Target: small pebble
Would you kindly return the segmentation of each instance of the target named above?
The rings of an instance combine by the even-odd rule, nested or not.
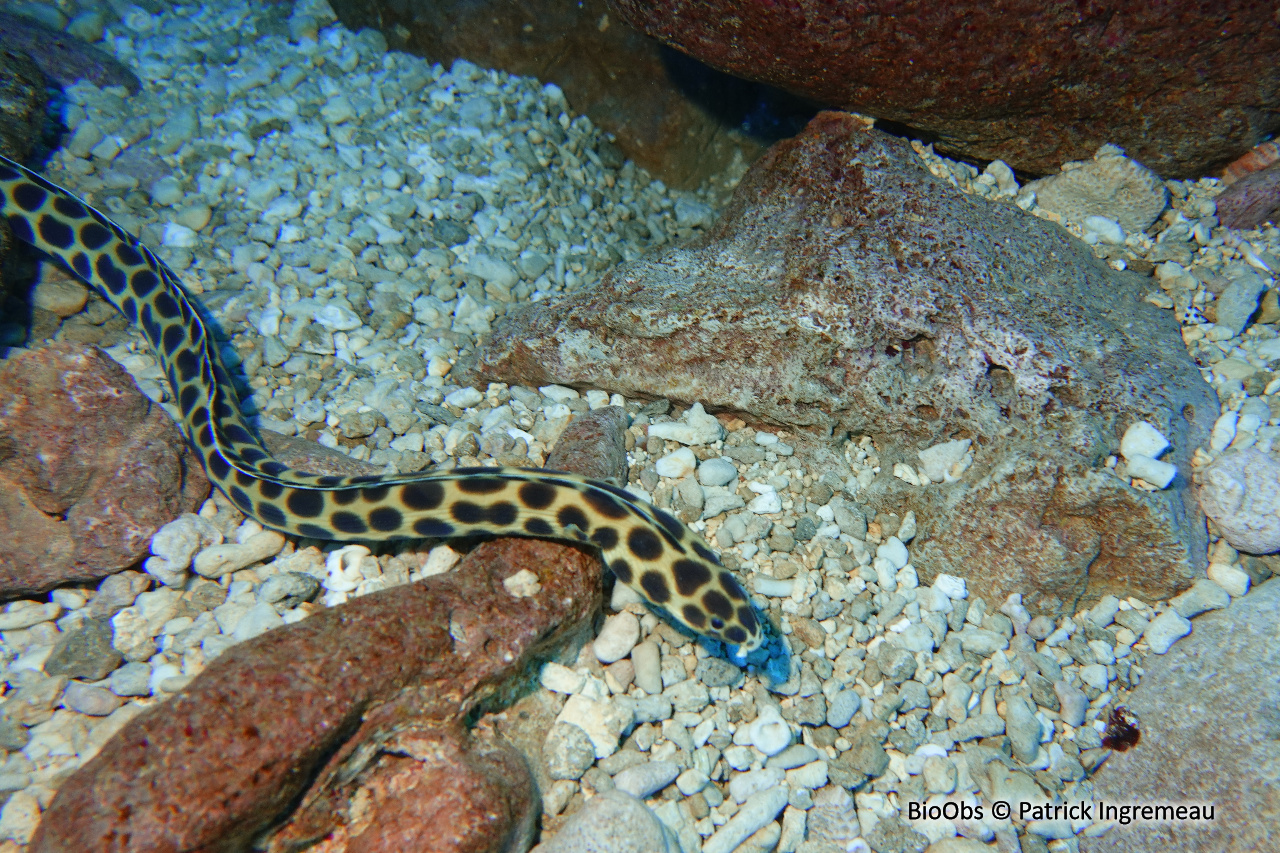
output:
[[[876,556],[887,561],[894,572],[905,567],[909,561],[909,553],[903,542],[895,536],[889,536],[876,550]]]
[[[16,602],[8,606],[5,612],[0,613],[0,630],[12,630],[28,628],[38,624],[56,619],[62,613],[62,606],[56,602],[52,601],[47,603],[23,602]]]
[[[476,406],[484,400],[484,394],[476,389],[468,387],[464,387],[452,392],[444,397],[444,402],[448,404],[459,408],[464,409]]]
[[[265,602],[258,602],[250,607],[235,625],[232,636],[237,642],[242,642],[258,636],[273,628],[281,626],[285,623],[275,607]]]
[[[965,580],[956,576],[943,573],[936,577],[933,585],[935,589],[939,589],[949,598],[953,600],[962,600],[967,598],[967,592]]]
[[[640,637],[640,622],[631,612],[623,611],[607,618],[593,644],[594,653],[601,663],[610,664],[630,655]]]
[[[1138,421],[1131,425],[1126,431],[1121,439],[1120,452],[1126,459],[1136,455],[1140,455],[1153,459],[1158,458],[1170,445],[1169,441],[1153,425],[1146,421]]]
[[[732,777],[729,784],[729,794],[735,802],[742,803],[759,792],[776,787],[782,783],[785,777],[785,773],[782,769],[775,767],[766,767],[736,774]]]
[[[810,762],[797,768],[787,771],[785,777],[788,786],[794,790],[798,788],[813,790],[823,787],[828,783],[829,775],[827,762],[818,760]]]
[[[1152,652],[1159,654],[1165,654],[1176,640],[1190,633],[1192,629],[1192,625],[1190,621],[1182,616],[1174,609],[1169,609],[1156,618],[1147,626],[1144,637]]]
[[[178,678],[182,676],[180,668],[173,664],[162,664],[153,667],[149,679],[150,692],[153,694],[159,694],[164,692],[164,686],[169,679]]]
[[[828,705],[827,722],[832,728],[841,729],[849,725],[861,705],[861,697],[855,690],[847,688],[835,694]]]
[[[686,477],[694,472],[697,464],[697,460],[692,451],[687,447],[683,447],[658,459],[655,463],[655,469],[660,477],[679,479]]]
[[[743,672],[739,667],[722,658],[707,657],[699,662],[695,671],[696,677],[709,688],[724,687],[729,687],[740,683],[743,678]]]
[[[680,773],[676,780],[676,787],[686,796],[692,796],[702,791],[710,781],[708,776],[699,769],[691,768]]]
[[[767,760],[766,766],[788,770],[796,768],[812,762],[819,757],[817,750],[807,744],[797,743],[788,747]]]
[[[1231,597],[1220,585],[1207,578],[1201,578],[1196,580],[1192,587],[1170,600],[1170,603],[1179,614],[1188,619],[1212,609],[1221,609],[1229,605]]]
[[[1083,225],[1087,232],[1095,234],[1100,242],[1115,245],[1123,245],[1125,238],[1124,231],[1116,221],[1099,215],[1091,215],[1084,218]]]
[[[661,674],[659,649],[656,644],[651,641],[646,641],[637,645],[632,649],[631,658],[635,668],[635,683],[645,692],[652,695],[661,693],[663,689]]]
[[[627,768],[616,774],[613,778],[616,789],[641,799],[645,799],[675,781],[681,770],[680,766],[670,761],[649,761],[642,764]]]
[[[151,668],[146,662],[128,662],[111,674],[109,679],[111,692],[122,697],[147,696],[151,695],[150,679],[151,675]]]
[[[1235,566],[1223,563],[1211,563],[1207,572],[1209,579],[1233,597],[1243,596],[1249,591],[1251,579],[1247,573]]]
[[[576,693],[582,689],[586,679],[586,675],[571,668],[555,662],[549,662],[543,666],[540,675],[540,684],[546,689],[568,695]]]
[[[107,690],[72,681],[68,684],[62,698],[63,705],[71,710],[87,715],[96,717],[107,716],[122,704],[124,700],[120,697]]]
[[[302,572],[284,571],[273,575],[265,580],[257,590],[256,596],[259,601],[274,605],[281,609],[290,609],[302,603],[314,600],[321,588],[321,582],[312,575]]]
[[[687,445],[702,445],[709,444],[721,438],[723,434],[723,428],[715,417],[706,413],[701,403],[695,403],[685,413],[680,421],[652,424],[648,429],[648,436],[672,440]]]
[[[270,530],[264,530],[255,534],[242,544],[224,544],[208,547],[195,556],[193,570],[204,578],[217,578],[273,557],[284,547],[284,537],[280,533]]]
[[[1028,624],[1027,632],[1029,636],[1038,641],[1042,641],[1052,634],[1055,628],[1053,620],[1049,617],[1042,614],[1034,617]]]
[[[721,457],[704,460],[698,467],[697,474],[698,482],[704,486],[717,487],[725,486],[732,482],[738,475],[737,469],[731,460]]]

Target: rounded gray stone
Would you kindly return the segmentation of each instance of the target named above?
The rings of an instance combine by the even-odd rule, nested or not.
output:
[[[149,683],[152,671],[150,665],[144,662],[129,662],[110,674],[109,688],[111,692],[118,696],[124,697],[145,696],[152,695]]]
[[[543,747],[543,754],[547,763],[548,773],[552,779],[578,780],[595,761],[594,747],[587,733],[578,726],[566,723],[557,723],[552,728]]]
[[[643,802],[621,791],[613,790],[593,797],[577,812],[568,819],[557,834],[532,849],[531,853],[679,853],[680,845],[663,824]]]
[[[1215,323],[1229,328],[1234,335],[1239,335],[1244,329],[1249,319],[1257,310],[1260,296],[1266,289],[1266,284],[1260,276],[1250,273],[1235,280],[1221,293],[1216,301],[1217,318]]]
[[[314,599],[321,588],[319,580],[307,573],[286,571],[278,573],[266,579],[257,590],[256,597],[258,601],[276,605],[282,609],[289,609]]]
[[[453,221],[447,219],[434,221],[432,236],[439,242],[447,247],[466,242],[470,235],[466,228]]]
[[[698,482],[705,486],[724,486],[733,481],[737,476],[737,469],[729,459],[719,458],[707,459],[699,465],[697,472]]]
[[[854,715],[859,709],[861,705],[861,696],[855,691],[851,689],[845,689],[835,694],[829,702],[827,714],[827,724],[834,728],[841,729],[850,724]]]
[[[891,646],[886,642],[881,648],[877,661],[881,671],[890,682],[898,684],[914,676],[917,666],[914,656],[906,650]]]
[[[661,790],[675,780],[681,770],[680,766],[670,761],[649,761],[622,770],[613,777],[615,788],[640,799],[644,799]]]
[[[85,715],[99,717],[109,715],[125,701],[120,697],[107,690],[73,681],[69,683],[62,697],[63,705],[69,709]]]

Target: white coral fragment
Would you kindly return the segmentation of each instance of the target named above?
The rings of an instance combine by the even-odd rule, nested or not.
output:
[[[971,439],[946,441],[918,452],[921,470],[933,483],[952,483],[958,480],[973,462],[973,455],[970,451]]]
[[[504,579],[503,584],[508,593],[517,598],[531,597],[540,591],[541,586],[536,574],[526,568]]]
[[[1152,459],[1157,459],[1170,445],[1168,439],[1153,425],[1146,421],[1138,421],[1128,428],[1121,440],[1120,452],[1127,460],[1135,456],[1142,456]]]

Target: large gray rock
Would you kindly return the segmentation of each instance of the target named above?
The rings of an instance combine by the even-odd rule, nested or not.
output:
[[[1209,850],[1231,853],[1275,849],[1275,828],[1280,825],[1280,661],[1276,614],[1280,607],[1280,580],[1270,580],[1226,609],[1196,617],[1192,634],[1175,645],[1167,655],[1149,657],[1144,679],[1125,705],[1140,718],[1142,735],[1137,747],[1113,755],[1093,777],[1097,799],[1118,803],[1151,802],[1205,803],[1215,805],[1215,819],[1204,826],[1148,824],[1114,828],[1100,839],[1081,839],[1081,853],[1194,853]]]
[[[1109,269],[1063,229],[1010,206],[965,196],[927,171],[905,142],[874,130],[848,114],[823,113],[798,137],[775,145],[746,175],[722,218],[703,241],[666,250],[617,268],[589,290],[532,305],[507,317],[461,373],[477,380],[598,387],[633,397],[664,397],[740,414],[750,422],[874,436],[882,474],[856,498],[880,512],[915,511],[920,523],[911,560],[927,582],[941,570],[966,577],[988,601],[1024,591],[1028,608],[1053,612],[1109,593],[1161,598],[1188,586],[1204,565],[1205,528],[1182,475],[1163,493],[1139,493],[1102,464],[1130,424],[1147,419],[1173,441],[1172,462],[1189,473],[1191,453],[1206,437],[1219,406],[1183,347],[1172,315],[1140,301],[1148,280]],[[894,463],[922,464],[917,451],[955,438],[972,438],[975,463],[957,482],[921,488],[892,477]]]

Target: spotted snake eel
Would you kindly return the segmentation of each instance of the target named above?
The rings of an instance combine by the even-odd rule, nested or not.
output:
[[[319,476],[291,469],[269,455],[240,411],[231,378],[200,312],[173,272],[143,244],[78,197],[0,155],[0,210],[14,236],[61,261],[142,331],[168,377],[181,418],[182,431],[204,465],[210,479],[242,512],[269,527],[295,536],[339,540],[375,540],[515,535],[578,542],[596,546],[613,575],[692,630],[750,651],[762,644],[762,627],[743,589],[699,535],[668,513],[611,484],[553,471],[507,467],[469,468],[396,476]]]

